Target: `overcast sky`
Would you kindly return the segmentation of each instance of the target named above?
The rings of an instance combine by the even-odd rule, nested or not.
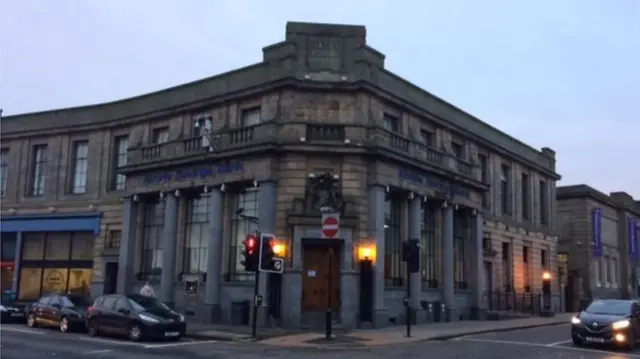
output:
[[[563,177],[560,185],[586,183],[604,192],[625,191],[640,199],[640,0],[551,0],[547,1],[481,0],[402,1],[398,0],[323,0],[319,2],[279,0],[108,0],[3,0],[0,4],[2,26],[0,100],[5,115],[104,102],[128,97],[191,81],[261,61],[261,47],[284,40],[286,20],[359,24],[367,26],[369,44],[386,55],[387,68],[507,133],[537,148],[548,146],[557,151],[558,171]]]

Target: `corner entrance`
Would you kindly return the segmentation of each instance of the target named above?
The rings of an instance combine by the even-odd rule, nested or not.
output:
[[[320,314],[318,319],[322,320],[327,309],[331,307],[335,317],[340,313],[341,299],[340,301],[341,260],[342,241],[337,240],[317,239],[305,239],[303,242],[303,262],[302,285],[302,309],[304,317],[316,317],[313,313]]]

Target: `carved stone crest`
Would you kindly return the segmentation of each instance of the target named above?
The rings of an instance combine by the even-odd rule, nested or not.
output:
[[[342,212],[345,204],[343,198],[339,179],[335,178],[331,173],[326,172],[319,176],[309,178],[305,194],[306,200],[306,209],[312,211],[337,211]]]

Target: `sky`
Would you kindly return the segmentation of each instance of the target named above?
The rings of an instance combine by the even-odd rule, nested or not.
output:
[[[320,2],[279,0],[109,0],[3,0],[0,7],[0,106],[6,115],[113,101],[185,83],[261,61],[262,47],[284,40],[286,21],[303,21],[366,25],[368,44],[386,55],[385,67],[417,85],[535,148],[550,147],[557,152],[557,171],[564,177],[558,185],[586,183],[605,193],[624,190],[640,201],[640,0],[519,0],[443,0],[439,1],[377,0],[324,0]]]

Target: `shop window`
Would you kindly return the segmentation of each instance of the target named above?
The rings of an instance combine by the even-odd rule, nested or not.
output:
[[[94,248],[93,233],[89,232],[77,232],[72,235],[71,254],[71,260],[93,260],[94,254]]]
[[[19,289],[19,293],[18,298],[21,300],[34,300],[39,298],[40,294],[42,275],[42,268],[22,268],[20,271]]]
[[[68,268],[43,268],[42,283],[42,294],[59,293],[65,293],[66,291],[68,276]]]
[[[44,233],[29,233],[24,235],[21,255],[23,260],[42,260],[44,256],[45,242],[45,238]]]
[[[69,233],[57,233],[48,233],[47,236],[46,241],[45,260],[69,260],[70,241],[70,237]]]
[[[67,291],[71,293],[78,294],[90,294],[90,286],[92,279],[92,268],[71,268],[69,271],[68,286]]]

